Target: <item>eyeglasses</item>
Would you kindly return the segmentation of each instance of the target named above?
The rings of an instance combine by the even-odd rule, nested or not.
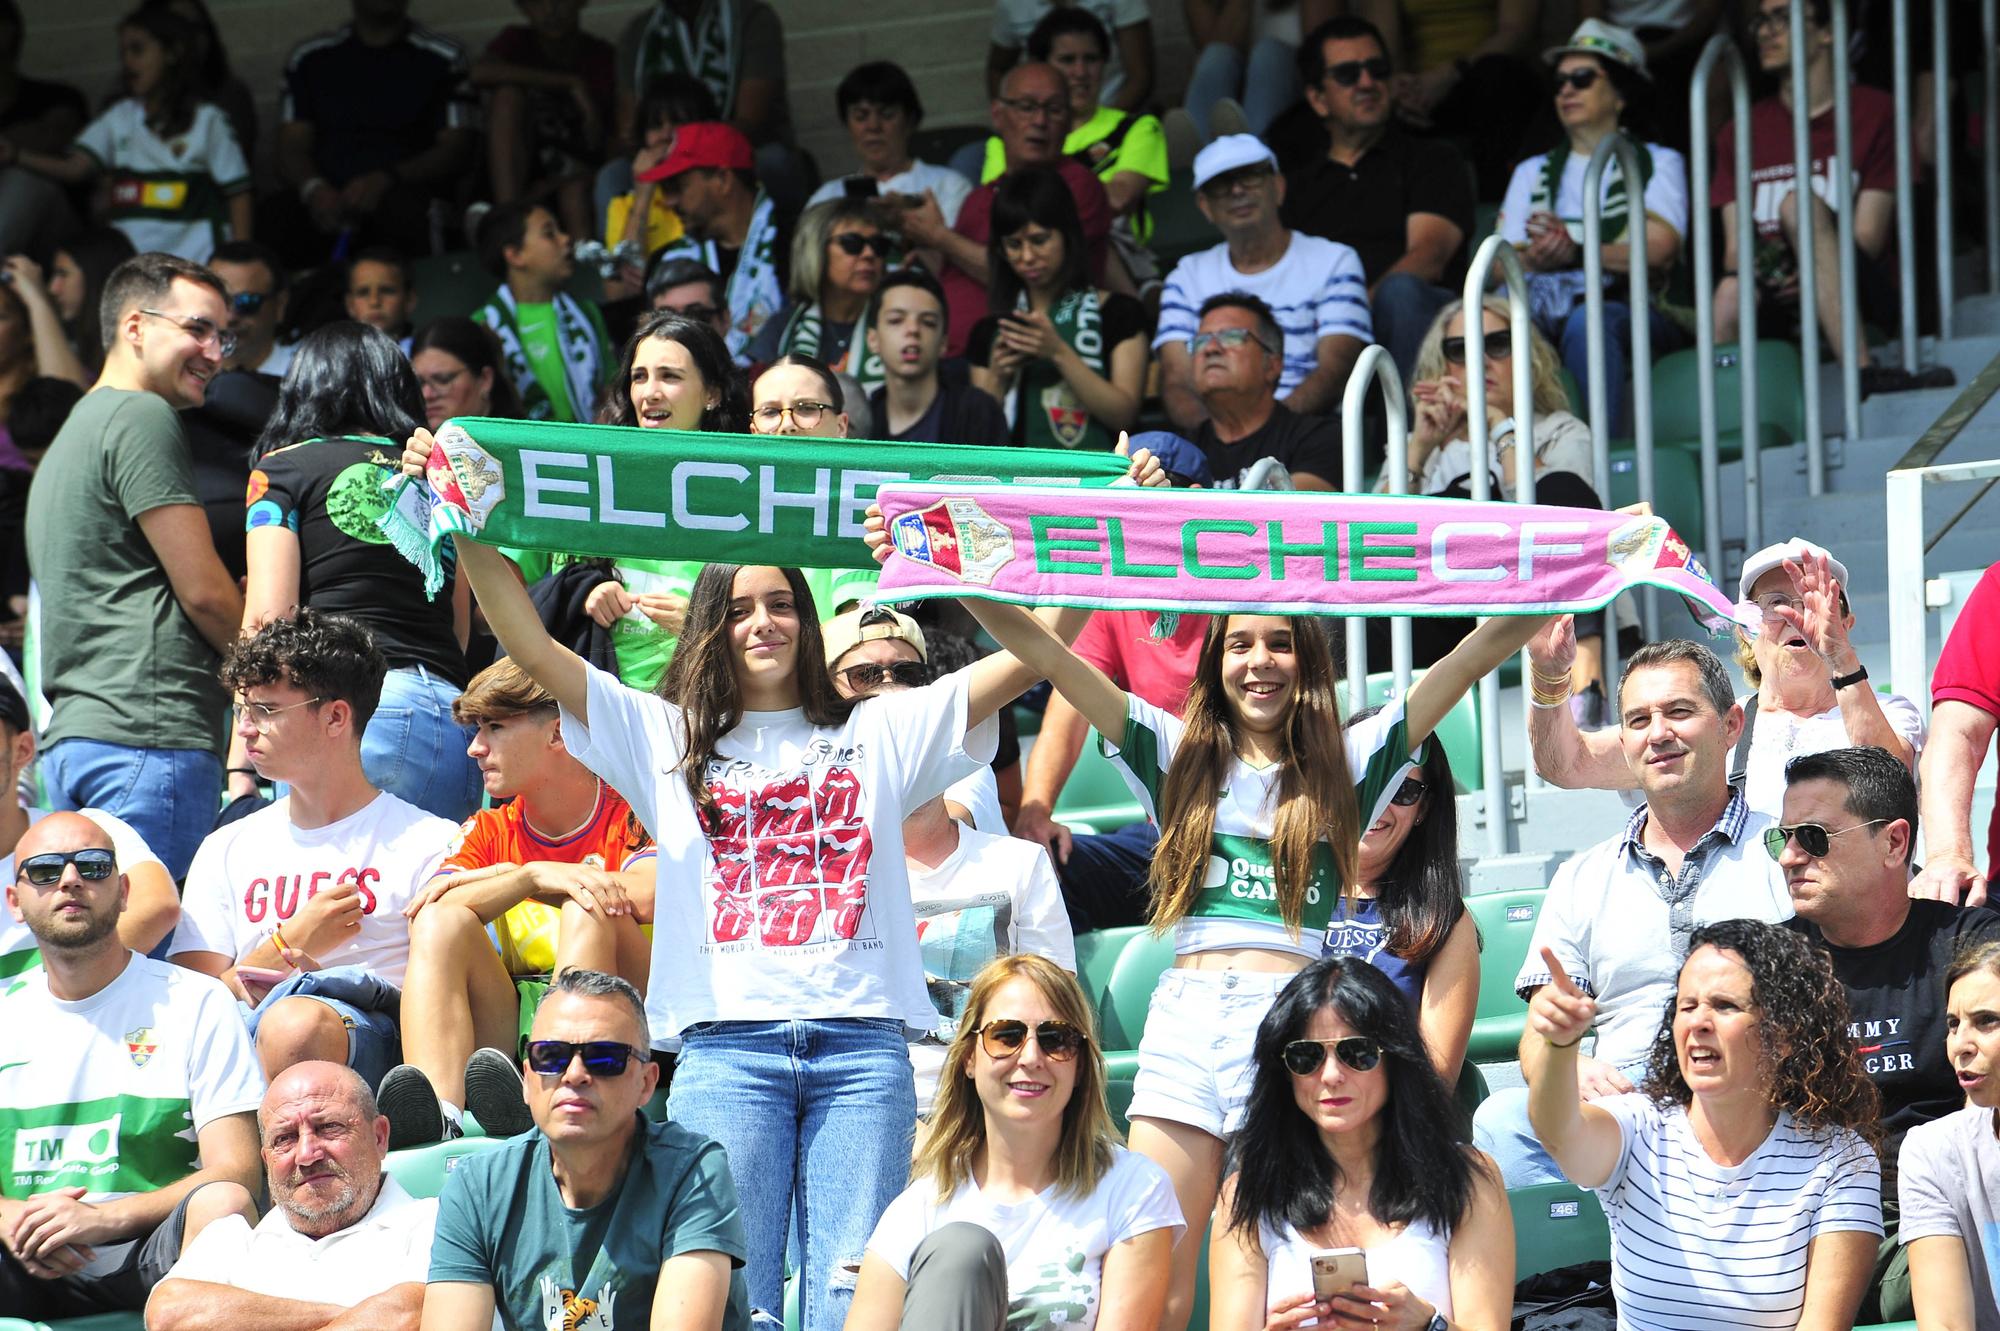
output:
[[[1779,611],[1801,612],[1804,602],[1795,595],[1783,592],[1770,592],[1755,597],[1751,602],[1765,621],[1778,622],[1781,618]]]
[[[1239,193],[1249,193],[1257,191],[1274,178],[1275,172],[1267,166],[1230,172],[1201,186],[1201,193],[1212,201],[1218,201]]]
[[[80,877],[88,881],[102,881],[111,877],[116,869],[114,851],[100,848],[87,848],[69,852],[51,852],[35,855],[20,861],[17,867],[19,876],[35,887],[53,886],[62,879],[66,866],[74,864]]]
[[[450,371],[419,377],[420,386],[440,392],[446,391],[459,378],[470,373],[467,369],[461,368]]]
[[[1052,119],[1061,117],[1067,113],[1069,105],[1066,99],[1055,99],[1044,101],[1028,98],[1001,98],[999,103],[1022,117],[1033,117],[1038,114],[1045,115]]]
[[[1555,91],[1559,94],[1566,88],[1572,88],[1578,91],[1585,91],[1592,87],[1603,74],[1599,69],[1586,67],[1556,73],[1553,80]]]
[[[1036,1024],[1031,1030],[1042,1055],[1053,1061],[1064,1062],[1072,1060],[1088,1043],[1088,1037],[1072,1023],[1059,1020],[1048,1020]],[[982,1046],[989,1057],[999,1059],[1016,1055],[1023,1047],[1031,1031],[1028,1023],[1015,1019],[995,1019],[978,1028]]]
[[[1390,803],[1396,806],[1412,806],[1419,802],[1427,792],[1426,784],[1414,778],[1406,778],[1391,798]]]
[[[320,696],[287,705],[275,706],[260,702],[246,702],[235,704],[232,710],[239,723],[247,717],[256,733],[267,734],[276,723],[276,718],[284,713],[325,701]]]
[[[920,687],[930,682],[931,673],[927,663],[915,661],[902,661],[889,664],[867,662],[841,669],[835,673],[845,681],[850,691],[857,694],[864,694],[879,688],[886,679],[907,688]]]
[[[1753,33],[1768,27],[1789,27],[1791,16],[1791,5],[1776,9],[1759,11],[1750,17],[1747,25]]]
[[[1375,1069],[1381,1061],[1382,1051],[1379,1041],[1363,1036],[1350,1036],[1338,1040],[1324,1041],[1305,1039],[1290,1041],[1282,1049],[1282,1059],[1288,1071],[1297,1076],[1309,1076],[1320,1072],[1329,1051],[1345,1066],[1353,1071],[1365,1073]]]
[[[846,232],[835,236],[830,239],[841,251],[850,256],[859,256],[866,250],[880,257],[887,257],[893,249],[890,239],[879,233]]]
[[[811,430],[819,424],[825,413],[833,409],[830,404],[812,401],[800,401],[787,406],[767,404],[754,409],[751,418],[754,429],[760,433],[777,433],[787,415],[799,430]]]
[[[1393,70],[1390,60],[1380,56],[1364,60],[1346,61],[1331,65],[1326,68],[1325,77],[1340,87],[1347,88],[1357,85],[1364,74],[1377,83],[1385,82],[1391,77]]]
[[[1815,823],[1803,823],[1791,826],[1777,825],[1767,828],[1763,834],[1764,846],[1775,861],[1782,855],[1787,841],[1795,838],[1803,851],[1812,858],[1821,858],[1829,852],[1831,838],[1851,832],[1885,823],[1892,820],[1879,818],[1834,831]]]
[[[526,1046],[526,1059],[531,1070],[546,1077],[564,1074],[574,1059],[581,1055],[584,1069],[589,1075],[608,1077],[623,1075],[632,1059],[646,1060],[647,1052],[621,1042],[611,1041],[594,1041],[574,1042],[551,1040],[532,1040]]]
[[[206,346],[213,341],[221,357],[226,358],[234,354],[237,343],[235,334],[204,318],[184,316],[148,308],[140,308],[141,314],[166,320],[175,324],[195,339],[199,345]]]
[[[1231,328],[1198,333],[1190,339],[1188,344],[1191,355],[1200,355],[1209,345],[1216,345],[1225,350],[1237,350],[1249,343],[1253,343],[1267,352],[1276,353],[1252,332],[1245,329]]]
[[[246,291],[235,293],[230,299],[230,305],[233,312],[246,317],[254,317],[272,297],[270,293]]]
[[[1442,338],[1440,349],[1446,363],[1463,366],[1467,363],[1467,339],[1462,336]],[[1503,332],[1487,333],[1485,354],[1488,359],[1511,360],[1511,342]]]

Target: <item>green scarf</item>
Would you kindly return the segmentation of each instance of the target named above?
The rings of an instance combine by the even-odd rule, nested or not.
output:
[[[1127,462],[1114,454],[811,438],[751,436],[463,417],[443,424],[423,483],[398,475],[379,527],[398,551],[424,571],[432,595],[443,584],[442,542],[455,534],[490,545],[584,556],[757,564],[777,561],[803,568],[873,568],[861,525],[877,486],[895,480],[981,480],[1069,485],[1109,485],[1126,474]]]
[[[725,286],[731,325],[725,340],[738,365],[747,364],[747,348],[764,324],[784,306],[785,297],[776,262],[778,231],[773,204],[760,186],[744,242]],[[663,250],[654,263],[672,258],[691,257],[719,274],[723,269],[716,241],[685,236]]]
[[[1613,243],[1624,237],[1631,210],[1619,160],[1614,157],[1607,164],[1602,177],[1604,192],[1601,216],[1601,238],[1604,243]],[[1559,216],[1555,202],[1572,147],[1565,137],[1545,158],[1530,198],[1530,212],[1543,211]],[[1644,144],[1636,144],[1641,168],[1641,211],[1642,215],[1644,187],[1655,173],[1650,151]],[[1580,244],[1584,238],[1581,215],[1562,219],[1572,239]]]
[[[559,352],[563,362],[570,401],[576,410],[587,416],[593,410],[609,364],[610,339],[595,305],[558,291],[553,300]],[[551,398],[535,376],[522,345],[515,296],[504,283],[495,291],[495,299],[474,314],[475,320],[492,328],[503,349],[506,372],[520,394],[528,419],[550,420],[554,410]]]
[[[864,305],[861,315],[857,319],[846,352],[838,362],[827,362],[832,369],[849,375],[869,394],[886,379],[886,368],[880,356],[866,348],[868,306]],[[824,360],[821,345],[824,329],[823,314],[817,302],[793,311],[780,338],[780,353],[806,355]]]
[[[1004,404],[1009,425],[1018,424],[1025,444],[1031,447],[1109,451],[1113,441],[1109,430],[1091,417],[1052,362],[1038,358],[1023,364]],[[1109,357],[1104,342],[1101,303],[1094,288],[1084,287],[1060,299],[1049,314],[1059,336],[1094,373],[1105,375]]]
[[[737,72],[736,46],[739,33],[734,0],[716,0],[703,6],[692,29],[664,0],[658,0],[641,35],[636,54],[634,87],[642,91],[658,76],[670,73],[690,74],[708,86],[725,118],[732,111]]]

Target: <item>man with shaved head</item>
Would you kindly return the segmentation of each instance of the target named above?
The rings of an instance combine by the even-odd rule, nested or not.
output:
[[[68,812],[49,815],[25,831],[15,847],[6,907],[35,938],[43,964],[10,980],[0,995],[0,1310],[30,1319],[137,1310],[180,1252],[182,1235],[247,1204],[259,1182],[252,1117],[265,1088],[253,1047],[229,993],[217,980],[131,952],[117,934],[129,891],[110,836],[90,819]]]
[[[414,1331],[419,1326],[437,1203],[413,1198],[381,1170],[390,1128],[361,1076],[342,1064],[309,1060],[286,1069],[273,1082],[259,1110],[258,1125],[273,1208],[253,1227],[242,1213],[229,1213],[194,1236],[147,1306],[148,1331],[240,1331],[247,1327],[308,1331]]]
[[[1100,285],[1105,278],[1107,242],[1113,213],[1103,187],[1089,168],[1062,155],[1062,146],[1073,124],[1067,81],[1052,65],[1030,62],[1009,70],[989,110],[1004,151],[1006,173],[1032,166],[1055,167],[1073,196],[1089,247],[1091,274]],[[1002,175],[972,191],[961,208],[955,225],[947,225],[933,197],[902,215],[902,236],[913,246],[936,249],[948,260],[940,277],[946,293],[949,317],[947,356],[962,355],[973,324],[986,313],[989,278],[987,256],[992,202]]]

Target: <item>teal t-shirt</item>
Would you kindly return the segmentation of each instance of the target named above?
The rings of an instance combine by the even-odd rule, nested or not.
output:
[[[553,420],[574,422],[588,420],[571,400],[566,367],[562,354],[554,304],[519,302],[516,307],[516,319],[523,354],[535,379],[549,398]]]
[[[727,1254],[734,1269],[721,1331],[749,1331],[751,1324],[742,1267],[748,1252],[734,1186],[722,1145],[677,1124],[644,1121],[624,1179],[612,1197],[586,1211],[567,1208],[554,1181],[548,1140],[537,1130],[488,1152],[461,1158],[440,1196],[428,1281],[491,1285],[499,1318],[508,1331],[542,1331],[551,1326],[586,1326],[611,1331],[642,1331],[649,1326],[656,1283],[663,1263],[681,1253],[712,1251]]]

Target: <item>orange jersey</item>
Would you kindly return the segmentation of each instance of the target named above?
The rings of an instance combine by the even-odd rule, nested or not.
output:
[[[519,800],[477,812],[465,822],[438,870],[440,874],[480,869],[499,864],[526,864],[532,862],[593,863],[612,871],[621,870],[651,847],[650,839],[623,798],[607,786],[600,785],[596,808],[585,824],[564,836],[547,838],[529,824]],[[514,975],[539,975],[554,970],[561,911],[538,901],[524,901],[509,909],[493,926],[507,970]]]

